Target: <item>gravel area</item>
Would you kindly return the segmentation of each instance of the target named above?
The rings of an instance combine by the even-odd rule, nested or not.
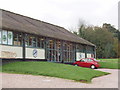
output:
[[[89,84],[78,82],[76,82],[72,80],[63,79],[59,78],[52,77],[40,76],[27,75],[21,74],[12,74],[4,73],[0,73],[2,76],[2,88],[118,88],[118,70],[116,69],[95,69],[98,70],[108,72],[112,73],[111,74],[95,78],[91,81],[93,82]]]

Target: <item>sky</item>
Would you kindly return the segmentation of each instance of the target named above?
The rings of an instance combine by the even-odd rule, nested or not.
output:
[[[72,31],[76,31],[78,27],[80,22],[83,22],[88,25],[97,26],[102,26],[103,23],[108,23],[112,25],[116,28],[118,28],[118,4],[119,0],[0,0],[0,8],[3,9],[17,13],[23,15],[27,16],[43,21],[57,25],[65,28]]]

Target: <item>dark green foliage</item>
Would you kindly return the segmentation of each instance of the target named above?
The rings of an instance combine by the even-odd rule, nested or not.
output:
[[[89,27],[91,26],[86,27],[83,25],[81,25],[78,31],[78,36],[79,36],[91,42],[97,46],[96,50],[97,56],[97,58],[112,58],[110,57],[114,58],[117,58],[120,54],[119,54],[120,52],[118,52],[118,40],[120,40],[120,31],[114,28],[111,24],[106,24],[106,23],[101,27],[97,27],[93,26],[95,27]]]

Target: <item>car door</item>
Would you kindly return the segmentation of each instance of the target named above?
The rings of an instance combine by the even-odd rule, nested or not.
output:
[[[84,67],[88,66],[86,65],[87,63],[86,64],[86,59],[81,59],[79,65],[79,66]]]
[[[92,60],[88,58],[87,60],[86,58],[86,67],[90,67],[91,65]]]

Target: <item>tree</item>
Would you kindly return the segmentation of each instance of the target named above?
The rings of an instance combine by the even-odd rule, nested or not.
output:
[[[78,35],[76,31],[74,31],[72,32],[76,35]]]
[[[102,27],[90,26],[85,26],[84,24],[80,24],[78,31],[78,32],[79,33],[75,32],[77,36],[78,35],[80,37],[81,37],[91,42],[97,46],[96,53],[98,58],[101,58],[106,57],[104,58],[116,57],[120,56],[120,54],[118,52],[118,46],[120,46],[117,41],[120,40],[120,32],[116,29],[110,24],[105,23]]]
[[[114,38],[113,47],[113,52],[114,50],[115,56],[117,56],[118,58],[119,54],[118,49],[118,45],[119,44],[120,44],[120,43],[119,43],[118,42],[118,38]]]

